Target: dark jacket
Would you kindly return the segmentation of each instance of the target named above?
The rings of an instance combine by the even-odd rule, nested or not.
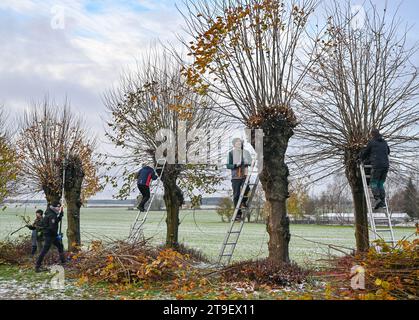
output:
[[[252,158],[250,152],[246,150],[240,150],[234,149],[229,152],[227,162],[227,169],[230,169],[232,174],[232,180],[245,178],[247,174],[247,167],[249,167],[252,163]],[[239,163],[233,163],[237,160],[235,159],[240,159]]]
[[[389,159],[388,155],[390,154],[390,149],[387,143],[382,136],[370,140],[367,146],[361,153],[361,160],[364,161],[368,158],[373,168],[389,168]]]
[[[137,177],[137,185],[141,185],[149,187],[151,182],[151,180],[155,180],[158,178],[154,170],[154,169],[149,166],[145,166],[138,172]]]
[[[40,229],[41,227],[42,218],[36,218],[32,225],[27,225],[28,228],[33,231],[34,230]]]
[[[42,238],[43,234],[42,229],[42,218],[36,218],[32,225],[27,225],[28,228],[32,231],[36,231],[36,233],[35,233],[38,238]]]
[[[43,218],[41,222],[41,227],[44,235],[46,236],[55,237],[58,235],[58,231],[59,223],[61,220],[63,215],[61,214],[57,215],[54,211],[49,208],[45,211]]]

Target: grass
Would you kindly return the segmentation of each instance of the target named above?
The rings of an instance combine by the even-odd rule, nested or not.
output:
[[[290,246],[291,259],[301,264],[315,263],[315,261],[325,257],[329,251],[328,246],[315,244],[306,240],[352,248],[355,247],[354,227],[349,226],[291,225],[291,232],[292,236]],[[189,247],[201,250],[210,260],[215,261],[225,234],[228,224],[222,223],[215,211],[207,210],[198,211],[184,210],[180,213],[179,241]],[[81,222],[82,240],[84,244],[96,239],[122,239],[127,237],[131,225],[137,215],[137,211],[129,211],[123,208],[109,209],[83,208],[81,214]],[[246,223],[236,249],[233,261],[266,257],[268,252],[267,247],[268,236],[265,224]],[[22,220],[18,217],[24,215],[29,216],[33,219],[35,208],[9,208],[0,213],[0,239],[4,239],[13,231],[23,225]],[[152,237],[155,244],[160,244],[164,242],[166,229],[164,212],[150,212],[144,229],[146,237]],[[395,228],[395,233],[397,240],[414,234],[415,228]],[[18,236],[29,232],[28,228],[24,229],[13,236]],[[66,222],[64,221],[62,230],[66,230]],[[337,252],[332,250],[331,253],[336,254]]]

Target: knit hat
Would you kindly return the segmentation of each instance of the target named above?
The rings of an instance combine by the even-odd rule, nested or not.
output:
[[[53,201],[51,204],[52,207],[60,207],[61,206],[61,202],[59,201]]]
[[[371,130],[371,133],[373,137],[377,137],[380,136],[380,131],[378,129],[374,128]]]

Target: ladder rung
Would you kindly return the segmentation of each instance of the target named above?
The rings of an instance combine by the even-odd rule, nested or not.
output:
[[[231,254],[223,254],[220,256],[225,257],[230,257],[233,255]]]
[[[376,232],[390,232],[393,230],[389,229],[376,229]]]
[[[229,245],[235,245],[238,243],[236,242],[232,243],[227,243],[223,244],[226,246]]]

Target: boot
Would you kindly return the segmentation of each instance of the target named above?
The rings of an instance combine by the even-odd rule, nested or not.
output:
[[[242,212],[243,211],[239,210],[236,216],[235,221],[241,221],[242,217]]]
[[[66,260],[65,254],[63,252],[62,254],[61,252],[60,257],[61,264],[66,264],[67,261]]]
[[[36,265],[35,268],[35,272],[38,273],[39,273],[47,271],[47,269],[43,268],[40,266]]]
[[[382,201],[379,197],[378,200],[376,197],[375,199],[374,206],[374,210],[377,210],[382,207]]]

